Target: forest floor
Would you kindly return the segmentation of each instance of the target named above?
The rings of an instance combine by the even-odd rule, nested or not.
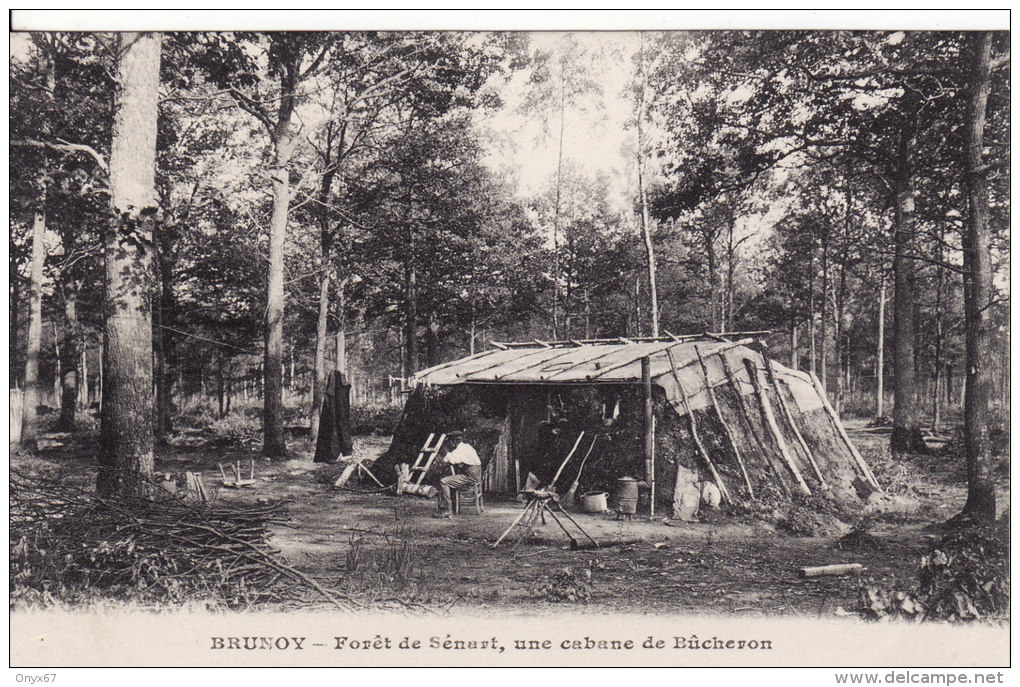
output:
[[[269,462],[251,448],[184,441],[156,451],[157,472],[198,472],[215,500],[226,503],[289,499],[290,522],[274,528],[273,543],[290,565],[367,607],[391,604],[434,611],[544,613],[553,611],[756,615],[761,614],[815,617],[854,613],[865,585],[907,585],[916,580],[919,560],[941,536],[938,526],[960,510],[964,503],[966,478],[962,459],[952,454],[917,456],[878,465],[888,433],[851,420],[847,426],[892,497],[869,514],[867,546],[841,549],[840,536],[850,528],[815,536],[796,536],[763,522],[712,513],[706,522],[667,526],[659,519],[618,520],[614,514],[572,514],[585,530],[603,544],[636,539],[640,541],[593,550],[570,551],[566,537],[552,520],[537,529],[534,537],[513,551],[511,542],[494,549],[491,545],[521,512],[522,504],[510,498],[486,497],[484,514],[465,513],[450,519],[434,519],[435,500],[334,489],[337,467],[313,465],[307,439],[293,439],[291,460]],[[63,436],[60,445],[13,453],[11,466],[95,480],[95,441]],[[256,487],[238,490],[220,487],[219,463],[241,462],[244,471],[254,459]],[[837,563],[862,563],[867,570],[863,575],[799,579],[799,567]],[[364,436],[355,438],[355,455],[372,459],[388,447],[390,437]],[[1001,459],[996,471],[1001,509],[1009,504],[1008,459]]]

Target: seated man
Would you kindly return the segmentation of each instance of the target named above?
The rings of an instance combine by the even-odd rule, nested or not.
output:
[[[450,517],[451,495],[450,489],[465,489],[479,484],[481,480],[481,462],[476,451],[468,444],[462,441],[463,432],[455,431],[447,434],[447,452],[444,459],[446,463],[450,465],[456,474],[444,476],[440,480],[438,498],[439,517]]]

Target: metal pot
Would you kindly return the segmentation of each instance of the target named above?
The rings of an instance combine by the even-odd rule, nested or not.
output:
[[[617,479],[617,490],[615,495],[615,499],[617,504],[616,509],[617,513],[630,514],[636,514],[638,501],[640,480],[629,476],[626,476],[621,478]]]

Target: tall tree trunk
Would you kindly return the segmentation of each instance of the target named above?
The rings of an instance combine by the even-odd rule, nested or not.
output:
[[[968,496],[963,513],[982,521],[990,521],[996,518],[996,500],[988,438],[988,413],[992,381],[991,316],[989,309],[993,301],[990,235],[987,218],[989,191],[983,157],[983,138],[990,85],[990,57],[992,36],[989,31],[970,35],[972,67],[971,88],[966,126],[966,162],[969,211],[964,244],[964,293],[966,328],[966,387],[964,405],[964,439],[968,479]]]
[[[898,153],[899,163],[895,183],[896,196],[895,211],[894,304],[894,354],[895,372],[893,424],[890,446],[893,451],[905,452],[926,450],[920,432],[916,401],[915,351],[915,283],[917,270],[915,233],[913,216],[914,208],[914,197],[911,160],[914,137],[907,129],[909,122],[901,133]]]
[[[404,332],[406,352],[405,367],[403,374],[404,379],[409,379],[417,368],[418,362],[417,320],[417,275],[413,261],[406,267],[405,304],[405,323]]]
[[[558,154],[556,180],[553,234],[553,253],[554,259],[553,282],[552,333],[552,340],[558,340],[560,331],[559,314],[559,288],[560,276],[559,229],[561,206],[562,182],[562,173],[564,142],[566,98],[565,86],[561,74],[560,87],[560,127],[558,139]]]
[[[270,457],[282,457],[286,455],[286,444],[283,425],[283,330],[286,296],[284,285],[284,252],[290,204],[289,164],[295,143],[290,127],[295,104],[300,54],[293,54],[280,67],[281,96],[275,126],[271,136],[274,150],[274,163],[271,173],[273,193],[273,207],[270,227],[269,262],[265,324],[265,349],[263,367],[264,401],[263,424],[264,436],[263,453]]]
[[[170,362],[172,343],[167,321],[174,306],[173,288],[172,284],[173,269],[168,231],[160,231],[157,243],[158,282],[154,316],[154,372],[156,388],[155,438],[158,443],[164,442],[172,429],[173,402],[172,397],[173,374]]]
[[[319,300],[312,382],[312,398],[310,410],[310,434],[313,440],[317,437],[321,407],[326,379],[326,369],[325,356],[328,331],[329,294],[333,275],[331,264],[332,225],[329,206],[330,194],[338,165],[333,164],[333,130],[331,126],[327,140],[324,161],[326,171],[322,174],[318,192],[318,215],[320,235],[321,261]],[[343,149],[342,137],[339,148]]]
[[[476,339],[476,304],[474,294],[471,301],[470,317],[469,340],[469,355],[474,355],[476,349],[475,345]]]
[[[117,65],[118,87],[116,92],[109,176],[114,217],[105,241],[106,287],[101,435],[97,489],[102,494],[123,493],[144,494],[153,472],[152,312],[151,307],[153,234],[156,218],[155,166],[161,34],[120,34],[121,50]]]
[[[310,435],[314,441],[318,434],[319,423],[326,373],[325,363],[330,284],[331,280],[325,261],[320,276],[319,302],[316,333],[316,339],[313,368],[312,401],[310,412]],[[324,256],[328,255],[325,244],[322,251]]]
[[[932,367],[933,374],[932,407],[932,432],[936,434],[941,421],[942,399],[942,377],[944,338],[943,309],[943,297],[945,277],[945,269],[941,263],[944,258],[944,250],[941,244],[945,236],[944,223],[941,223],[939,235],[940,243],[937,254],[939,263],[936,267],[936,288],[934,334],[934,353]]]
[[[80,326],[78,320],[76,310],[76,294],[69,289],[65,293],[64,312],[65,320],[64,343],[62,347],[61,382],[61,412],[58,424],[58,429],[63,432],[75,432],[75,420],[81,382],[78,368],[82,355]]]
[[[644,122],[646,115],[646,93],[647,79],[644,48],[644,32],[640,36],[641,45],[639,57],[640,73],[641,78],[637,122],[638,185],[640,200],[642,233],[645,247],[649,289],[651,324],[651,337],[659,337],[659,315],[656,276],[656,265],[651,224],[648,209],[646,187],[646,161],[644,133]]]
[[[881,418],[884,414],[884,362],[886,287],[886,275],[883,267],[880,277],[878,313],[878,327],[876,349],[876,417]]]
[[[791,350],[790,359],[792,369],[799,369],[800,361],[798,336],[799,332],[799,327],[795,319],[793,319],[791,324],[790,339],[790,346]]]
[[[809,261],[809,270],[808,293],[809,291],[808,314],[809,364],[810,373],[814,375],[817,371],[817,350],[815,316],[815,308],[814,255],[813,247]]]
[[[829,245],[830,239],[828,226],[823,234],[822,255],[822,296],[821,301],[819,353],[820,359],[820,379],[823,388],[828,394],[827,361],[828,317],[829,285]]]
[[[26,350],[24,379],[25,387],[24,391],[21,436],[22,443],[29,443],[35,440],[38,432],[36,416],[41,394],[39,375],[39,361],[42,331],[42,285],[46,252],[44,240],[46,231],[47,201],[49,182],[49,165],[47,152],[43,149],[40,156],[41,161],[37,176],[37,193],[33,215],[29,292],[29,323]],[[48,50],[44,49],[39,51],[44,73],[42,97],[45,109],[52,106],[55,78],[54,62]],[[49,138],[49,116],[43,116],[42,137]]]
[[[718,331],[722,328],[721,317],[721,309],[719,301],[720,287],[719,289],[718,261],[715,246],[715,233],[711,230],[706,230],[703,235],[704,239],[710,288],[710,307],[711,327],[713,331]]]
[[[345,374],[348,374],[348,367],[347,340],[346,336],[347,314],[346,286],[349,280],[349,276],[337,281],[336,286],[336,293],[338,326],[336,338],[336,353],[335,357],[336,361],[335,369]]]
[[[25,363],[25,388],[23,406],[21,441],[26,444],[35,440],[38,432],[36,416],[41,394],[41,384],[39,378],[39,360],[41,348],[42,324],[42,314],[41,310],[43,270],[46,254],[44,239],[46,223],[45,207],[46,181],[40,180],[42,187],[33,219],[31,262],[29,290],[29,322]]]
[[[439,342],[438,329],[439,331],[439,324],[434,314],[430,313],[428,317],[425,334],[426,342],[426,363],[429,368],[440,363]]]

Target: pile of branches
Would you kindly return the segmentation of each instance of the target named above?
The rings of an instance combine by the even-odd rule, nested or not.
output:
[[[978,620],[1000,621],[1009,619],[1010,586],[1009,569],[1009,512],[993,524],[973,525],[948,532],[920,561],[917,585],[906,589],[889,589],[871,585],[861,590],[861,609],[865,617],[877,619],[891,616],[918,620],[941,620],[955,622],[968,622]]]
[[[291,601],[310,588],[339,607],[341,603],[313,580],[282,562],[270,544],[269,526],[287,519],[286,504],[282,502],[249,506],[226,506],[192,502],[167,494],[151,498],[101,497],[81,487],[49,478],[24,475],[12,470],[10,486],[10,579],[12,604],[82,603],[101,598],[156,604],[176,604],[199,600],[236,607]]]

